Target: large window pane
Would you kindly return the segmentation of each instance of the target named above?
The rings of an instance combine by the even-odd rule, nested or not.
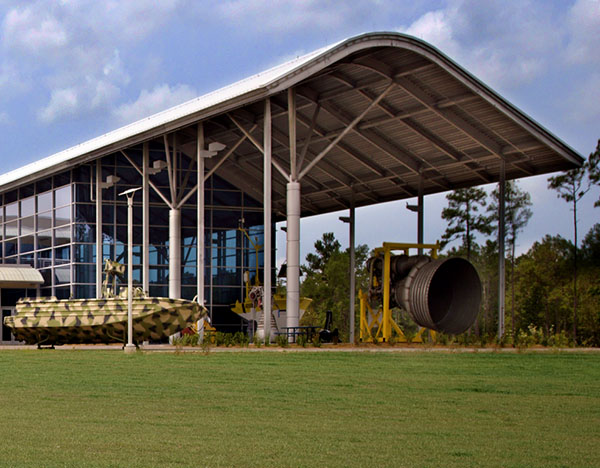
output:
[[[69,224],[71,220],[71,208],[72,207],[68,206],[67,207],[59,208],[55,210],[55,225],[56,227],[64,225]]]
[[[96,244],[75,244],[74,248],[75,250],[75,262],[82,263],[96,263]]]
[[[79,299],[86,299],[95,298],[96,296],[96,289],[94,285],[76,285],[75,288],[75,297]]]
[[[168,284],[168,267],[149,267],[149,284]]]
[[[30,252],[34,250],[34,237],[35,236],[31,235],[29,236],[25,236],[20,238],[20,253]]]
[[[71,283],[71,266],[61,266],[59,267],[55,267],[54,269],[55,285],[66,284]]]
[[[95,283],[95,264],[75,264],[75,282],[82,283]]]
[[[16,238],[11,240],[7,241],[4,242],[4,256],[6,257],[17,254],[17,242]]]
[[[7,204],[5,209],[6,219],[8,221],[16,219],[18,216],[18,202]]]
[[[39,212],[43,212],[48,211],[52,209],[52,192],[46,192],[37,196],[37,211]]]
[[[183,267],[182,270],[182,284],[185,285],[196,285],[197,283],[197,274],[196,276],[197,271],[195,267]]]
[[[54,250],[55,254],[55,262],[56,264],[60,264],[69,263],[70,261],[70,248],[71,247],[68,246],[64,247],[58,248]]]
[[[61,245],[65,244],[70,243],[71,239],[71,231],[70,226],[66,226],[68,227],[59,228],[54,230],[55,236],[55,245]]]
[[[56,288],[55,289],[55,296],[59,299],[69,299],[71,295],[69,287],[58,287]]]
[[[242,296],[242,288],[226,287],[213,287],[213,304],[227,304],[227,305],[235,303],[236,300],[241,300]]]
[[[17,237],[18,233],[18,222],[17,220],[5,223],[5,237],[8,238]]]
[[[33,234],[34,230],[34,216],[31,216],[23,218],[20,221],[20,235],[28,235]]]
[[[43,212],[37,215],[38,229],[38,230],[49,229],[52,227],[52,211],[47,211],[49,212]]]
[[[30,197],[22,200],[21,201],[21,217],[30,216],[34,215],[35,205],[35,197]]]
[[[74,225],[75,241],[80,242],[95,242],[95,225],[81,224],[78,223]]]
[[[51,247],[52,245],[52,231],[48,230],[49,231],[43,231],[38,233],[37,237],[38,241],[38,249],[42,249],[44,248]]]
[[[72,200],[71,193],[71,186],[69,185],[55,190],[55,207],[59,207],[63,206],[70,205]]]
[[[228,286],[241,285],[241,269],[234,269],[212,268],[212,281],[213,285],[221,285]]]
[[[213,226],[217,228],[231,228],[238,229],[239,221],[242,217],[240,211],[234,210],[229,211],[227,210],[213,210]]]

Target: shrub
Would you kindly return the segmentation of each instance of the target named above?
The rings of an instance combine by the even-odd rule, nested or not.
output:
[[[259,348],[262,346],[263,342],[262,338],[256,333],[255,332],[253,339],[253,343],[255,347]]]
[[[306,347],[308,341],[306,336],[304,335],[299,335],[297,338],[296,342],[298,346],[305,347]]]
[[[289,342],[287,336],[285,335],[278,335],[276,339],[276,341],[277,345],[283,348],[285,348],[289,346]]]
[[[312,343],[314,347],[320,348],[321,346],[321,342],[319,334],[315,334],[312,339]]]
[[[237,332],[233,335],[232,339],[232,343],[235,345],[244,346],[244,347],[248,346],[249,342],[249,338],[248,337],[245,333],[241,332]]]

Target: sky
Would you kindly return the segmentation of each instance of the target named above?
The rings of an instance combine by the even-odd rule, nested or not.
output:
[[[411,34],[431,43],[585,157],[595,150],[600,134],[600,0],[448,0],[444,1],[356,0],[350,1],[272,0],[127,0],[56,0],[0,1],[0,172],[6,172],[259,72],[290,59],[357,34],[374,31],[395,31]],[[520,187],[531,194],[534,214],[518,241],[517,253],[524,253],[547,233],[572,239],[573,225],[569,205],[547,189],[547,175],[520,180]],[[356,242],[374,247],[385,241],[416,242],[416,215],[405,208],[406,201],[356,209]],[[344,247],[348,245],[348,227],[337,219],[348,212],[306,218],[301,221],[301,255],[303,259],[323,232],[334,232]],[[425,198],[425,242],[436,242],[446,229],[440,214],[447,202],[443,193]],[[600,197],[600,190],[594,187],[579,204],[579,239],[600,219],[600,209],[592,206]],[[285,233],[277,232],[278,264],[285,256]]]

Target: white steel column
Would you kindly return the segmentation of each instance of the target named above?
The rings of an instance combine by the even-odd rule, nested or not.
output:
[[[142,242],[142,288],[145,292],[149,292],[149,221],[150,217],[149,208],[149,199],[150,195],[149,188],[149,143],[147,142],[143,144],[143,172],[142,193],[143,203],[142,207],[143,211],[142,228],[142,233],[143,237]]]
[[[96,297],[101,299],[102,293],[102,284],[103,262],[102,228],[102,166],[101,159],[96,160],[96,188],[95,192],[96,204]]]
[[[350,249],[350,306],[349,310],[350,328],[349,343],[354,344],[355,334],[355,280],[356,282],[355,273],[355,211],[354,194],[353,192],[351,203],[349,222],[349,227],[350,233],[349,237]]]
[[[265,341],[271,339],[270,335],[271,313],[271,290],[272,286],[271,281],[272,260],[271,256],[272,246],[271,238],[272,230],[271,212],[272,206],[271,192],[272,176],[271,172],[272,156],[272,138],[271,105],[270,98],[265,99],[264,124],[264,133],[263,190],[264,230],[264,269],[263,277],[264,287],[263,302],[264,324],[264,337]]]
[[[287,268],[287,299],[286,303],[287,315],[287,327],[297,327],[299,324],[299,309],[300,291],[299,274],[300,252],[299,248],[300,234],[301,189],[299,182],[289,182],[287,185],[287,241],[286,246]]]
[[[505,331],[505,162],[502,158],[500,170],[499,187],[498,214],[498,238],[499,260],[498,275],[499,279],[498,288],[498,337],[502,338]]]
[[[286,246],[286,256],[287,268],[286,273],[287,281],[286,288],[287,292],[286,303],[287,327],[297,327],[299,323],[299,308],[300,296],[299,269],[300,257],[299,244],[300,236],[301,188],[298,178],[298,173],[296,147],[296,95],[294,89],[288,89],[288,116],[290,159],[290,181],[287,185],[287,212],[286,235],[287,239]]]
[[[169,298],[173,299],[177,299],[181,297],[181,211],[177,209],[170,209],[169,214],[169,283]]]
[[[199,123],[197,131],[197,149],[196,153],[197,163],[197,251],[197,287],[198,303],[203,306],[205,302],[204,291],[205,278],[204,275],[205,270],[204,266],[205,260],[205,237],[204,239],[205,223],[204,219],[205,213],[205,194],[204,187],[205,183],[204,176],[205,168],[203,152],[204,146],[204,132],[203,123]]]

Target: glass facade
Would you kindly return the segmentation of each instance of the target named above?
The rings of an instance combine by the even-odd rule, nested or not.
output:
[[[1,254],[3,263],[30,264],[41,272],[45,282],[41,289],[42,296],[89,298],[96,296],[96,232],[98,225],[96,218],[96,161],[0,195]],[[263,213],[261,204],[214,174],[205,183],[205,299],[215,325],[239,327],[243,321],[229,310],[231,305],[244,298],[244,271],[249,271],[252,282],[258,265],[259,278],[263,276],[263,247],[258,252],[239,228],[242,224],[255,244],[264,245]],[[102,190],[102,262],[106,257],[127,264],[127,200],[118,194],[128,189],[142,186],[142,177],[121,153],[101,158],[102,181],[112,175],[118,182],[113,186]],[[149,294],[153,296],[168,296],[169,262],[169,208],[151,187],[149,200],[150,222],[149,249]],[[196,196],[192,195],[181,208],[181,297],[191,299],[197,294],[197,215]],[[172,176],[177,182],[176,196],[180,199],[194,187],[197,179],[195,162],[181,152],[176,152]],[[142,193],[134,198],[133,223],[133,280],[136,285],[142,285]],[[169,172],[165,169],[149,178],[165,197],[170,198]],[[150,146],[150,167],[155,160],[166,160],[162,145]],[[127,150],[128,155],[138,167],[142,167],[142,147]]]

